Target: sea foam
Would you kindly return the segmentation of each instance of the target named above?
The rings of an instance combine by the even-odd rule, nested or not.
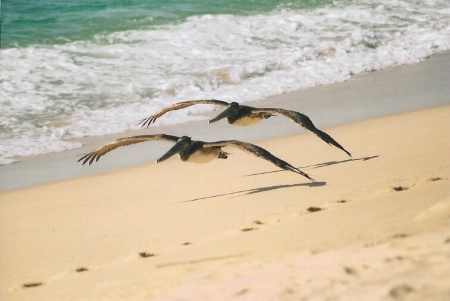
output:
[[[92,40],[60,45],[34,46],[1,50],[0,65],[0,140],[0,165],[14,162],[14,157],[62,150],[81,146],[78,142],[70,142],[70,138],[116,133],[138,128],[137,122],[171,103],[192,99],[219,99],[227,101],[247,102],[282,93],[347,80],[353,75],[397,65],[415,63],[433,54],[450,49],[450,5],[444,1],[411,2],[397,1],[381,1],[376,6],[369,1],[360,1],[350,7],[337,5],[308,10],[295,10],[279,9],[267,14],[243,16],[229,15],[205,15],[189,17],[183,22],[149,28],[145,30],[130,30],[106,35],[98,34]],[[181,111],[173,112],[158,120],[156,124],[181,123],[200,118],[196,114],[211,109],[211,106],[194,106]]]

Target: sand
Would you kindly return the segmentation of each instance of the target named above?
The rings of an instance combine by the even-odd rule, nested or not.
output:
[[[433,107],[361,120],[323,128],[354,155],[351,159],[338,149],[328,146],[311,133],[305,131],[252,141],[307,173],[318,181],[315,185],[300,175],[279,169],[269,163],[235,149],[227,149],[232,155],[227,159],[200,165],[181,162],[175,157],[159,164],[149,163],[0,193],[0,300],[448,300],[450,293],[450,161],[449,156],[450,104]],[[140,147],[130,146],[100,160],[96,165],[110,165],[124,157],[144,156]],[[156,157],[171,145],[158,143]],[[74,168],[91,169],[74,164]]]

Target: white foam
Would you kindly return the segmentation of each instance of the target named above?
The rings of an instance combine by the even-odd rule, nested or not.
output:
[[[144,30],[119,32],[109,35],[99,35],[92,41],[84,41],[63,45],[20,48],[1,50],[0,65],[0,104],[2,111],[0,118],[0,165],[13,162],[12,157],[62,150],[80,146],[66,140],[70,138],[120,132],[137,128],[137,122],[167,105],[177,101],[211,98],[242,102],[254,100],[281,93],[346,80],[353,74],[380,69],[395,65],[414,63],[434,53],[450,49],[450,29],[449,4],[438,0],[416,3],[391,1],[381,1],[376,7],[369,1],[361,1],[351,6],[336,6],[311,10],[278,10],[266,15],[239,16],[227,15],[192,16],[182,23]],[[199,118],[194,115],[212,107],[194,106],[181,111],[171,113],[158,120],[157,124],[180,123]]]

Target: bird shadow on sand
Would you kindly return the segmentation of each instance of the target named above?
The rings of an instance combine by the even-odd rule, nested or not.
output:
[[[280,185],[261,187],[238,191],[219,194],[210,196],[202,197],[184,201],[176,202],[179,203],[184,203],[215,198],[225,196],[230,196],[240,194],[248,195],[281,189],[282,189],[307,186],[308,187],[314,187],[325,186],[327,182],[316,182],[314,183],[304,183],[294,184]]]
[[[197,201],[210,199],[220,197],[237,195],[241,194],[248,195],[281,189],[285,189],[290,188],[307,186],[308,187],[316,187],[325,186],[327,182],[320,181],[322,182],[310,183],[288,184],[284,185],[280,185],[261,187],[238,191],[225,193],[209,196],[192,199],[178,202],[176,204],[180,203],[184,203]],[[353,158],[340,161],[329,161],[312,165],[300,167],[301,169],[308,168],[312,169],[325,167],[340,164],[359,161],[366,161],[380,157],[378,154],[373,156],[364,157],[358,158]],[[243,176],[253,176],[281,172],[287,172],[284,170],[276,170],[272,171],[245,175]]]
[[[298,167],[296,168],[303,169],[313,169],[325,167],[334,165],[347,163],[359,161],[366,161],[380,157],[378,156],[380,155],[376,155],[372,156],[357,158],[353,158],[340,161],[329,161],[312,165],[306,166]],[[259,173],[244,175],[244,177],[251,176],[274,173],[280,172],[284,172],[284,170],[273,170],[275,171],[271,171]]]

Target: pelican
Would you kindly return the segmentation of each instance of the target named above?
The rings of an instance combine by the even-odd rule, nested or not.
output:
[[[215,117],[211,119],[208,123],[214,123],[226,117],[229,124],[243,126],[247,126],[254,125],[264,120],[276,115],[281,115],[289,119],[295,124],[299,125],[310,131],[328,144],[336,147],[344,151],[347,155],[351,157],[351,153],[349,152],[330,136],[317,128],[315,126],[308,116],[298,112],[279,108],[257,108],[245,105],[241,105],[236,102],[229,103],[221,100],[209,99],[211,100],[193,100],[175,103],[169,106],[164,108],[155,114],[142,120],[138,124],[143,125],[141,127],[148,126],[156,121],[160,117],[166,113],[171,111],[178,110],[198,104],[209,104],[221,106],[226,108],[225,110]]]
[[[186,136],[179,137],[165,134],[156,134],[152,135],[143,135],[121,138],[111,142],[81,157],[78,162],[82,161],[83,165],[87,163],[91,165],[94,161],[98,161],[103,155],[119,147],[143,142],[151,140],[162,140],[174,142],[174,146],[156,161],[156,163],[162,162],[178,153],[181,161],[200,163],[206,163],[216,159],[227,159],[229,154],[222,150],[223,147],[235,147],[260,158],[264,159],[285,170],[291,171],[300,174],[308,179],[312,182],[317,182],[305,173],[286,162],[273,155],[265,149],[255,145],[235,140],[228,140],[213,142],[196,141]]]

